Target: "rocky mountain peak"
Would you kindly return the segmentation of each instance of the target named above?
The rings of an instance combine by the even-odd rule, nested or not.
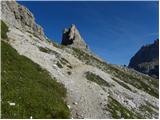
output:
[[[80,34],[76,26],[77,25],[72,24],[70,28],[69,29],[65,28],[63,32],[62,40],[61,44],[64,45],[69,46],[67,45],[74,47],[84,50],[87,50],[88,48],[86,44]]]
[[[159,39],[156,39],[154,42],[154,43],[142,46],[140,50],[131,58],[129,65],[129,67],[133,68],[138,71],[149,75],[157,78],[159,77]]]
[[[34,34],[34,35],[42,40],[46,39],[45,38],[44,31],[43,33],[43,28],[37,24],[36,25],[35,19],[32,13],[25,7],[19,4],[15,1],[2,1],[1,4],[2,8],[1,12],[2,10],[2,17],[1,17],[3,21],[11,27],[13,27],[25,32],[28,32]]]

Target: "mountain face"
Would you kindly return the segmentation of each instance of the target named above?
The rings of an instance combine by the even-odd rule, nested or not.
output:
[[[80,34],[78,30],[74,24],[73,23],[69,29],[67,29],[65,28],[63,33],[62,40],[61,44],[64,45],[70,46],[84,50],[87,50],[88,48],[86,44]]]
[[[131,59],[129,65],[129,67],[133,68],[138,71],[156,78],[159,78],[159,40],[157,39],[153,44],[147,45],[142,47]]]
[[[2,87],[2,118],[56,118],[67,118],[68,112],[60,112],[68,110],[63,106],[67,106],[70,112],[70,118],[95,118],[99,119],[104,118],[158,118],[159,110],[159,85],[158,80],[136,71],[125,67],[121,67],[107,63],[96,56],[85,51],[86,45],[82,40],[76,27],[73,24],[70,29],[64,31],[62,43],[65,45],[59,45],[47,38],[40,28],[34,21],[34,17],[28,9],[13,1],[2,1],[2,20],[8,26],[7,39],[3,39],[4,42],[10,45],[12,49],[9,46],[10,52],[14,48],[17,52],[15,56],[7,52],[4,54],[4,58],[7,55],[10,61],[5,64],[10,65],[14,64],[13,60],[19,60],[20,58],[20,66],[17,66],[17,71],[10,67],[6,72],[2,67],[2,82],[5,83],[6,90]],[[64,96],[63,87],[58,87],[58,92],[56,92],[57,88],[56,86],[51,89],[53,82],[49,82],[50,78],[55,78],[52,80],[63,84],[67,92],[63,104],[56,104],[58,94]],[[20,55],[29,59],[28,64],[32,63],[32,61],[43,69],[49,72],[50,77],[45,76],[41,69],[36,67],[28,67],[21,61],[26,60],[22,57],[14,58]],[[3,79],[9,76],[12,73],[17,75],[12,77],[7,80]],[[43,95],[46,94],[46,90],[49,93],[45,100]],[[14,106],[9,103],[13,101],[16,102]],[[10,85],[13,89],[11,94],[9,87]],[[74,42],[69,43],[68,44],[68,39]],[[71,43],[74,47],[68,47]],[[31,95],[28,100],[27,95]],[[6,61],[3,58],[2,63]],[[23,79],[26,74],[27,78]],[[13,80],[19,82],[14,83]],[[35,91],[39,91],[36,95]],[[40,107],[38,103],[42,103]],[[39,112],[35,110],[43,110]],[[28,73],[32,74],[30,77]],[[22,83],[28,83],[27,85]],[[33,87],[34,90],[30,89]],[[30,71],[31,68],[33,72]]]
[[[33,34],[40,39],[43,40],[45,39],[44,33],[42,27],[35,23],[35,19],[32,13],[25,7],[21,5],[16,3],[16,1],[11,1],[13,2],[7,1],[5,2],[1,2],[2,10],[1,10],[3,17],[2,15],[2,20],[4,20],[6,24],[7,24],[11,27],[14,27],[21,30],[21,31],[25,31]]]

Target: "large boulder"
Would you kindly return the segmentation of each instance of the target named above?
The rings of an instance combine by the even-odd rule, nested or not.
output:
[[[88,50],[88,46],[87,45],[84,41],[75,25],[73,23],[69,29],[67,29],[65,28],[63,33],[62,40],[61,44],[63,45],[70,46],[80,49],[84,50]]]
[[[145,74],[147,74],[153,77],[158,78],[159,78],[159,39],[158,39],[152,44],[146,45],[142,47],[141,48],[131,59],[129,65],[130,68],[134,68],[136,70]]]

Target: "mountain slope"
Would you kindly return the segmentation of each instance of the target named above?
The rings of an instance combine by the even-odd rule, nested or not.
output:
[[[158,114],[159,94],[158,90],[159,84],[157,80],[148,76],[126,68],[122,68],[114,65],[109,64],[105,62],[100,58],[99,58],[92,53],[85,52],[84,50],[77,49],[73,47],[70,47],[58,45],[51,41],[47,39],[43,40],[38,37],[31,32],[29,32],[24,29],[18,28],[13,26],[14,23],[10,22],[5,16],[3,19],[3,14],[8,15],[4,11],[2,15],[3,20],[7,23],[9,27],[9,31],[7,34],[9,43],[12,47],[16,49],[19,54],[25,56],[36,63],[49,72],[51,76],[56,78],[60,83],[64,84],[67,90],[67,100],[66,98],[67,105],[70,110],[72,118],[132,118],[158,118]],[[13,14],[12,18],[15,20],[15,15]],[[7,7],[9,3],[4,3]],[[10,12],[13,13],[12,9]],[[16,5],[18,3],[13,3]],[[42,38],[46,38],[45,36]]]
[[[1,46],[1,53],[2,57],[1,61],[2,65],[2,69],[1,76],[2,74],[1,85],[1,90],[2,88],[1,95],[2,101],[1,105],[2,105],[1,117],[4,118],[31,118],[29,117],[36,118],[69,118],[70,113],[69,110],[66,105],[64,99],[66,96],[66,90],[63,85],[57,82],[55,78],[51,78],[47,71],[43,69],[38,65],[33,62],[27,58],[18,54],[16,50],[11,47],[7,42],[7,36],[8,28],[5,23],[1,20],[1,32],[2,30],[1,39],[2,37]]]
[[[157,39],[153,44],[147,45],[142,47],[131,59],[129,65],[130,68],[134,68],[134,69],[143,73],[147,74],[156,78],[159,78],[159,40]]]
[[[60,84],[56,82],[55,78],[51,78],[47,72],[39,67],[40,66],[36,64],[31,61],[27,58],[23,56],[18,55],[18,54],[11,46],[6,43],[2,41],[1,45],[2,49],[2,78],[1,82],[2,88],[2,118],[30,118],[31,115],[34,118],[67,118],[69,117],[69,113],[68,109],[63,100],[66,95],[66,91],[64,87]],[[15,103],[15,106],[11,106],[10,103]]]

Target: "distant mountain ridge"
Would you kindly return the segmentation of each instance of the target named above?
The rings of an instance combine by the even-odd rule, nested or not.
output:
[[[142,47],[141,48],[131,59],[129,65],[130,68],[134,68],[136,70],[145,74],[147,74],[153,77],[158,78],[159,78],[159,39],[158,39],[156,40],[155,40],[153,44],[146,45]]]

